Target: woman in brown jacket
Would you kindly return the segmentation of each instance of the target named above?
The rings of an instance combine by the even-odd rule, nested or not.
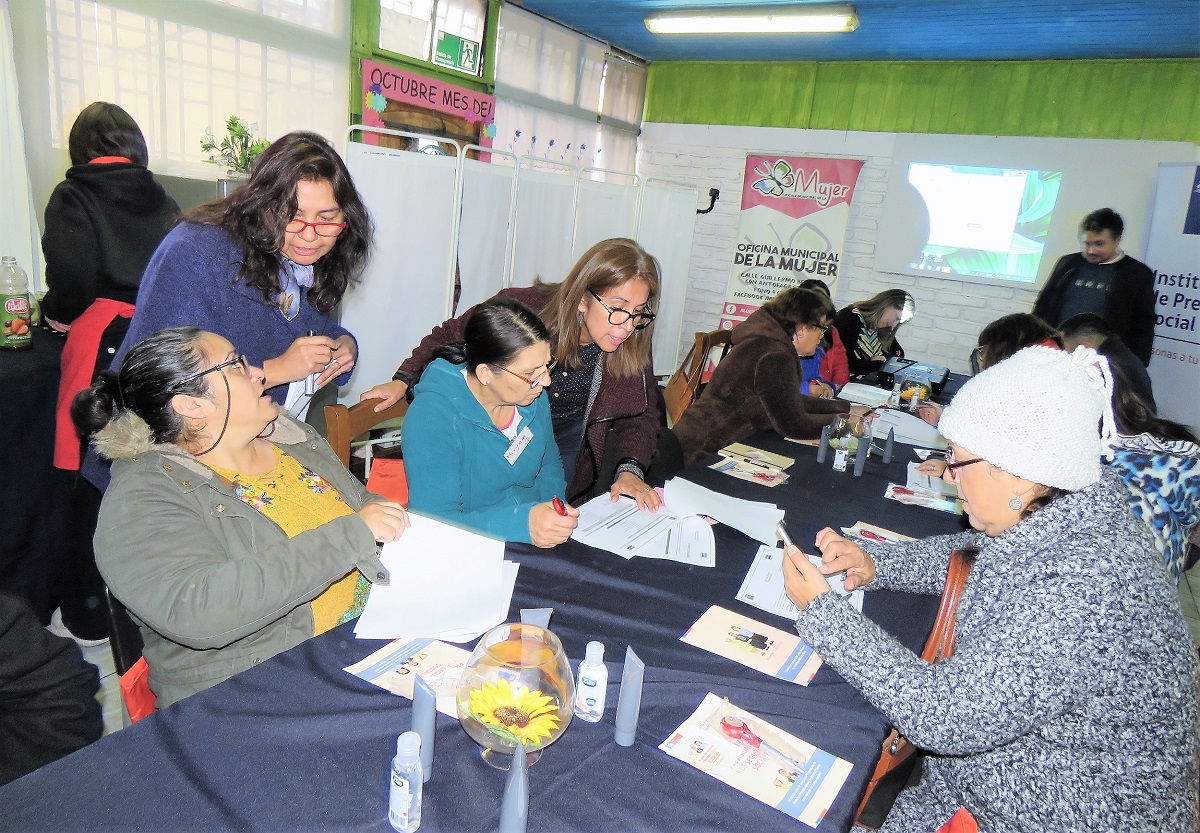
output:
[[[690,465],[728,445],[768,429],[786,437],[806,439],[816,437],[835,415],[852,411],[850,403],[834,399],[821,399],[802,394],[798,358],[813,355],[835,312],[829,299],[817,292],[796,287],[778,294],[733,330],[731,351],[719,364],[704,391],[673,428],[683,448],[685,462]]]

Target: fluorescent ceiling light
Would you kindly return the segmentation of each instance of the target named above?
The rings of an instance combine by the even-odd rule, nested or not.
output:
[[[657,34],[778,34],[851,32],[859,26],[855,8],[850,5],[806,5],[802,6],[775,6],[754,11],[742,9],[723,9],[680,11],[645,18],[645,25],[650,32]]]

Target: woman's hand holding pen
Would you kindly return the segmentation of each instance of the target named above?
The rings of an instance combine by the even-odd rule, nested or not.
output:
[[[263,368],[267,378],[266,387],[271,387],[301,380],[313,373],[324,373],[340,345],[328,336],[301,336],[294,340],[285,352],[280,356],[264,361]]]
[[[531,540],[534,545],[543,548],[553,547],[566,541],[577,526],[579,513],[578,509],[565,504],[556,496],[552,501],[537,504],[530,510],[529,525]]]
[[[317,380],[317,387],[321,388],[339,376],[352,370],[356,362],[356,345],[353,339],[347,335],[343,335],[336,340],[325,368]]]
[[[823,576],[843,572],[847,573],[844,585],[847,592],[871,583],[875,579],[876,567],[872,558],[855,543],[840,535],[827,526],[816,535],[815,543],[822,556],[823,563],[818,570]]]

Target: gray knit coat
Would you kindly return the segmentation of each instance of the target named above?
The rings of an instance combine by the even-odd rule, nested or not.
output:
[[[982,831],[1173,831],[1197,832],[1200,767],[1197,650],[1182,615],[1177,592],[1143,525],[1129,512],[1121,483],[1108,471],[1095,486],[1059,498],[993,540],[977,532],[937,537],[907,544],[866,546],[878,566],[874,587],[935,594],[942,592],[951,549],[973,546],[980,550],[958,611],[956,653],[935,665],[925,663],[832,593],[823,594],[801,611],[796,631],[918,747],[930,752],[921,782],[900,794],[883,831],[935,831],[962,805],[974,815]]]

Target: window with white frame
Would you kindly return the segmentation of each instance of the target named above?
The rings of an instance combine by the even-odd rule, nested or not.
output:
[[[411,57],[478,77],[482,75],[484,36],[487,13],[487,0],[380,0],[380,14],[378,46],[383,50]]]
[[[55,147],[64,147],[75,116],[87,104],[98,99],[118,103],[136,119],[147,138],[153,167],[159,172],[213,175],[213,167],[204,163],[200,145],[207,129],[220,135],[229,116],[236,115],[258,126],[258,135],[270,139],[297,128],[317,131],[339,145],[347,123],[346,91],[348,84],[349,0],[193,0],[149,5],[141,0],[44,0],[50,112],[46,130]]]
[[[496,85],[496,138],[493,146],[521,155],[545,158],[574,165],[632,172],[636,162],[636,139],[641,120],[646,68],[635,61],[615,54],[605,44],[508,4],[501,9],[497,48]]]

